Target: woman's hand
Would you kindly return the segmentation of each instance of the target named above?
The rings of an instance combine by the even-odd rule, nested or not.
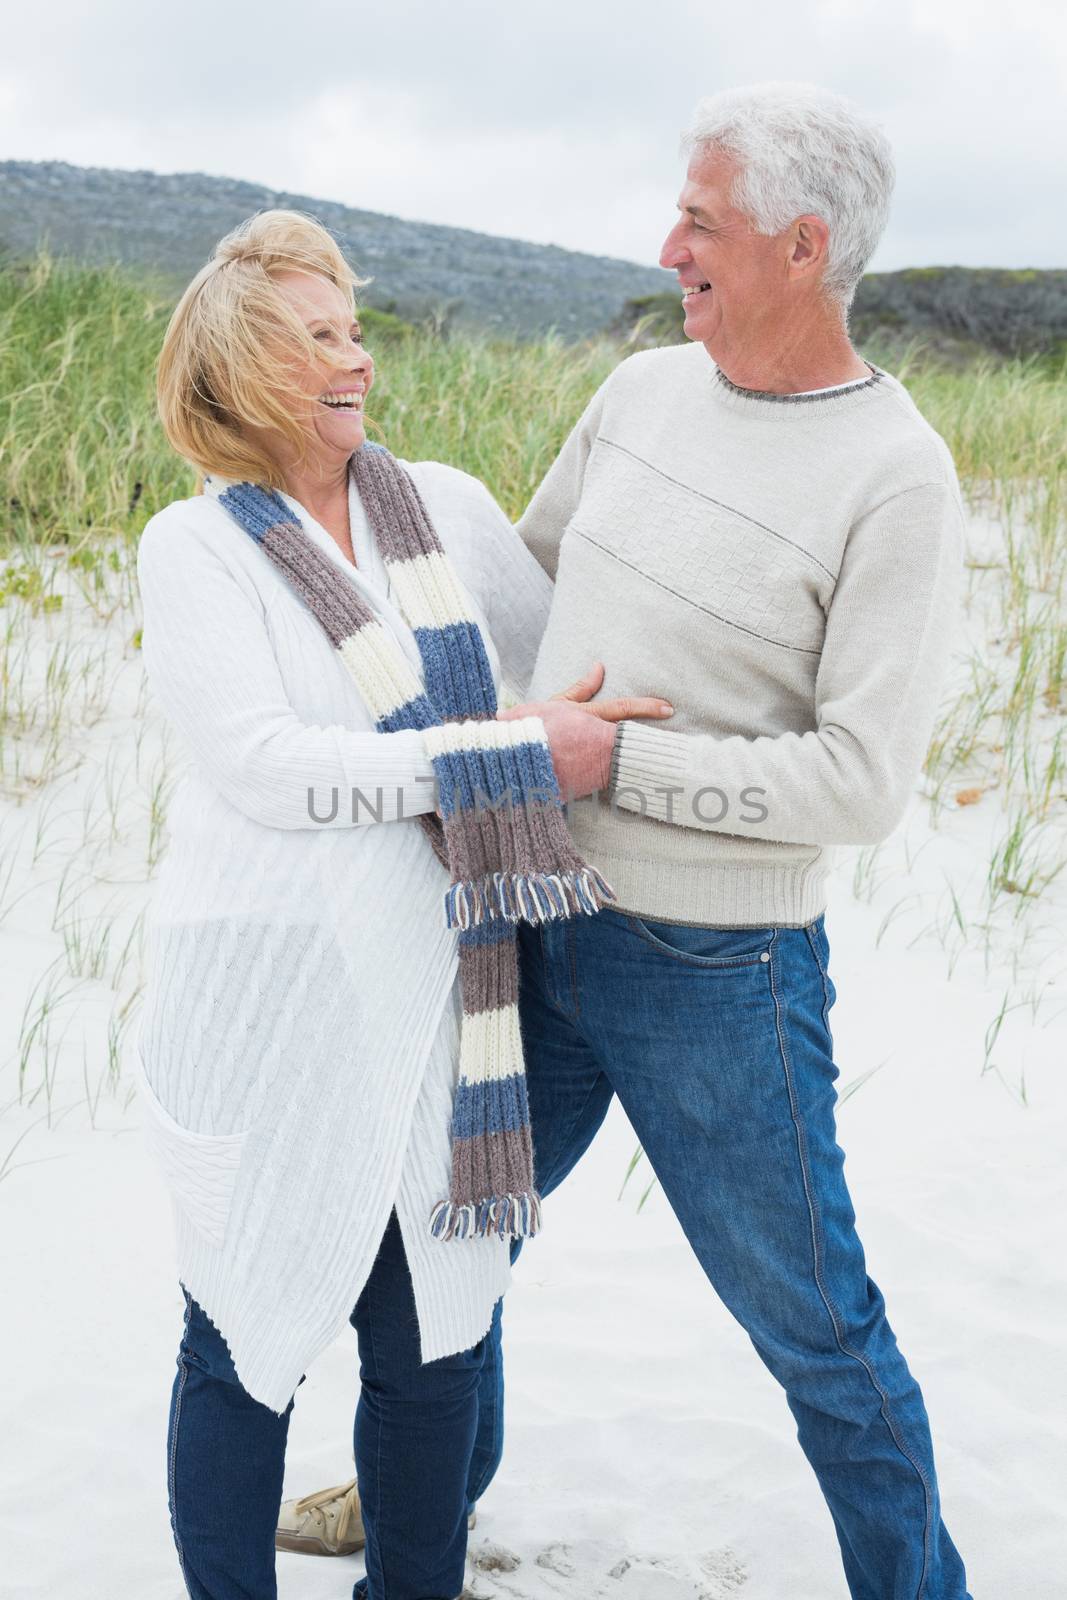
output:
[[[607,788],[612,752],[619,722],[640,717],[664,718],[673,714],[673,706],[655,697],[622,697],[591,703],[604,679],[604,665],[597,661],[583,677],[547,701],[527,703],[498,713],[498,720],[511,720],[518,717],[537,716],[543,721],[558,782],[564,802]]]

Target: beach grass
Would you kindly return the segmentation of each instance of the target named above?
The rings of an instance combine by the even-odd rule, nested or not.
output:
[[[0,269],[0,464],[5,512],[0,527],[0,548],[137,534],[153,510],[190,490],[191,474],[170,452],[154,413],[153,368],[172,303],[172,292],[116,268],[87,268],[41,255],[33,265]],[[417,327],[396,333],[384,318],[369,340],[380,374],[368,412],[396,455],[444,460],[482,477],[512,517],[519,514],[589,397],[628,347],[610,339],[571,345],[554,338],[523,344]],[[962,371],[939,368],[916,343],[896,363],[895,370],[952,451],[969,495],[1038,519],[1035,533],[1017,559],[1049,581],[1062,554],[1067,502],[1067,375],[1036,360],[984,361]]]

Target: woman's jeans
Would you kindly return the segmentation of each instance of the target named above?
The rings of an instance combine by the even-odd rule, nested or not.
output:
[[[551,1192],[583,1154],[617,1094],[678,1219],[712,1284],[782,1386],[835,1525],[853,1600],[966,1600],[963,1564],[942,1521],[929,1427],[921,1393],[896,1344],[877,1285],[868,1277],[836,1138],[833,1047],[828,1015],[835,998],[823,917],[802,928],[719,930],[642,920],[612,910],[520,932],[520,1002],[539,1188]],[[499,1461],[503,1395],[499,1305],[487,1346],[469,1498],[479,1498]]]
[[[399,1226],[393,1213],[374,1265],[350,1319],[357,1330],[362,1386],[354,1427],[354,1447],[366,1537],[367,1580],[353,1592],[370,1600],[455,1600],[463,1588],[467,1532],[467,1486],[478,1412],[478,1390],[486,1341],[466,1352],[421,1365],[416,1309]],[[285,1447],[293,1400],[282,1416],[250,1397],[239,1383],[224,1340],[196,1302],[186,1292],[186,1318],[172,1397],[168,1435],[168,1479],[172,1527],[185,1582],[192,1600],[274,1600],[276,1589],[274,1539],[282,1492]]]

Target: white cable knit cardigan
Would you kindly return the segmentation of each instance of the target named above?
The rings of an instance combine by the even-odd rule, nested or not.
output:
[[[320,625],[271,564],[215,501],[200,497],[174,503],[149,520],[139,546],[144,661],[152,691],[193,758],[169,806],[169,842],[149,913],[150,975],[138,1040],[146,1127],[174,1200],[178,1276],[225,1336],[244,1389],[277,1412],[284,1411],[304,1371],[342,1329],[368,1275],[391,1210],[397,1208],[414,1287],[424,1362],[469,1347],[483,1336],[510,1276],[508,1243],[494,1238],[443,1243],[428,1234],[431,1205],[449,1188],[451,1099],[458,1054],[459,1007],[455,937],[444,925],[446,874],[413,816],[433,808],[433,772],[418,731],[380,735]],[[440,463],[408,464],[484,632],[494,676],[524,694],[548,614],[552,584],[481,483]],[[422,676],[416,641],[389,598],[387,576],[354,486],[349,485],[355,568],[305,508],[290,500],[308,533],[378,612]],[[338,791],[337,815],[317,824],[308,813],[308,788],[323,818]]]

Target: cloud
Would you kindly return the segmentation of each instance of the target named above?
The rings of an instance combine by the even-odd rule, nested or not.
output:
[[[1067,72],[1067,20],[1047,0],[1015,0],[1010,9],[976,0],[815,0],[765,0],[759,10],[718,12],[705,0],[679,0],[660,8],[625,0],[540,0],[536,7],[416,0],[370,5],[361,0],[260,0],[255,11],[194,0],[180,8],[102,0],[92,7],[56,0],[48,8],[23,6],[7,23],[0,83],[0,128],[6,153],[25,159],[58,158],[83,164],[208,171],[385,211],[643,260],[653,260],[670,220],[680,176],[677,135],[697,97],[733,83],[802,77],[851,94],[883,121],[898,153],[899,183],[893,220],[876,265],[939,262],[1063,265],[1065,234],[1050,198],[1058,183]]]

